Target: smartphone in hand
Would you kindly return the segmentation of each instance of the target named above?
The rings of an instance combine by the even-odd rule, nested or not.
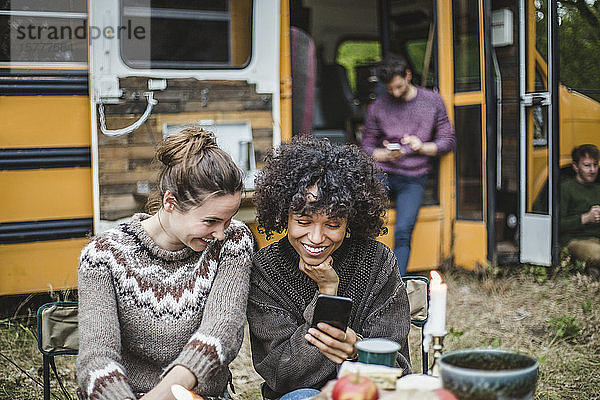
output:
[[[404,145],[400,143],[388,143],[386,147],[388,150],[393,151],[400,151],[405,154],[412,152],[412,148],[408,145]]]
[[[324,322],[345,332],[348,323],[353,302],[352,299],[347,297],[319,294],[317,300],[313,316],[311,327],[316,327],[319,322]]]

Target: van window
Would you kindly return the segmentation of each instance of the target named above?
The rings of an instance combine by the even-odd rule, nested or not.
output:
[[[480,54],[479,30],[478,15],[478,4],[477,0],[453,0],[453,17],[454,47],[454,80],[455,92],[460,92],[477,91],[481,90]]]
[[[87,24],[87,0],[75,0],[71,1],[59,0],[54,1],[28,0],[0,1],[0,66],[18,66],[22,65],[33,66],[42,64],[55,66],[86,66],[88,57],[87,42],[88,29]]]
[[[483,180],[482,165],[484,165],[482,157],[482,137],[481,132],[482,126],[481,105],[459,106],[455,107],[454,113],[455,117],[456,147],[455,153],[456,161],[457,218],[463,220],[483,220]]]
[[[127,65],[134,68],[187,69],[210,68],[237,68],[244,67],[250,61],[251,43],[252,0],[210,0],[201,2],[154,0],[122,0],[121,26],[126,27],[128,34],[120,38],[122,59]]]
[[[361,67],[374,65],[381,60],[381,47],[379,42],[374,40],[346,40],[339,45],[336,52],[336,62],[345,67],[351,87],[353,91],[357,91],[357,74],[360,74]]]

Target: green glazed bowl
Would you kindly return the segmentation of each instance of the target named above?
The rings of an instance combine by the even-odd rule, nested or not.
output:
[[[529,356],[499,349],[468,349],[446,353],[439,358],[439,371],[443,387],[452,392],[459,400],[528,400],[533,398],[536,386],[539,366],[537,360]]]

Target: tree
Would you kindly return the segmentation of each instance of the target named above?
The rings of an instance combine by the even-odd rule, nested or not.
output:
[[[558,2],[560,19],[559,32],[560,54],[560,80],[565,85],[600,101],[600,0],[562,0]]]

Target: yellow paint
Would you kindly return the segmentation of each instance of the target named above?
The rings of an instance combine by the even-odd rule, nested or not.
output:
[[[258,222],[249,222],[247,224],[253,233],[255,238],[257,242],[258,248],[261,249],[272,243],[273,243],[284,237],[287,233],[286,232],[280,233],[274,233],[273,237],[269,240],[267,240],[265,235],[259,232],[258,231]]]
[[[486,265],[487,240],[486,223],[475,221],[470,221],[456,220],[454,230],[454,265],[468,269],[475,269],[477,264]]]
[[[281,138],[282,142],[291,140],[292,136],[292,87],[291,64],[290,35],[290,21],[289,0],[281,0],[280,5],[280,116]]]
[[[58,168],[52,169],[0,171],[0,188],[2,188],[2,196],[0,196],[0,222],[30,221],[35,220],[50,219],[91,217],[93,213],[92,196],[92,180],[90,168]]]
[[[560,157],[559,164],[562,169],[571,165],[571,151],[574,147],[582,144],[591,143],[600,146],[600,103],[582,94],[569,91],[565,86],[559,85],[559,113],[560,135]],[[534,147],[532,139],[533,131],[533,120],[529,109],[527,116],[528,132],[528,142],[530,166],[527,171],[528,175],[528,210],[531,211],[533,203],[547,181],[548,175],[548,165],[547,161],[548,153],[547,147]]]
[[[483,104],[485,101],[483,90],[482,92],[465,92],[455,93],[454,98],[454,102],[455,106],[463,106],[475,104]],[[483,80],[481,83],[483,84]]]
[[[87,146],[91,145],[89,98],[85,96],[0,96],[0,119],[2,126],[0,130],[0,147],[7,148],[54,147],[68,147]]]
[[[47,292],[51,290],[71,289],[77,287],[77,270],[78,260],[82,247],[87,243],[88,239],[69,239],[54,241],[4,245],[0,245],[0,277],[0,295],[40,292]]]
[[[454,153],[442,158],[440,165],[440,212],[442,216],[441,233],[441,258],[445,259],[454,256],[455,261],[460,259],[459,265],[471,268],[478,262],[482,263],[486,258],[487,249],[486,245],[487,235],[485,221],[455,221],[456,215],[456,188],[455,161]],[[485,218],[486,196],[485,172],[486,154],[486,135],[485,82],[483,26],[483,0],[478,2],[479,19],[480,51],[481,91],[454,93],[452,0],[439,0],[437,4],[438,10],[438,37],[440,93],[446,103],[450,120],[454,122],[453,107],[476,104],[481,105],[482,119],[481,133],[482,143],[482,157],[483,213]],[[415,228],[411,253],[424,252],[430,252],[431,236],[435,234],[436,227],[431,227],[425,236],[417,236],[418,224]],[[468,240],[473,237],[473,232],[477,232],[477,240],[469,244]],[[409,263],[409,271],[413,262],[413,254]]]
[[[241,66],[249,62],[250,58],[252,33],[251,32],[252,25],[251,22],[251,1],[247,0],[232,0],[230,4],[231,20],[231,25],[232,33],[231,37],[232,59],[232,64],[235,66]]]
[[[408,271],[418,271],[422,270],[433,269],[440,265],[441,261],[441,232],[443,217],[440,207],[436,206],[421,207],[411,243],[412,249],[408,267]],[[387,245],[390,249],[394,249],[394,233],[395,213],[395,209],[388,209],[386,213],[386,226],[388,229],[388,233],[377,238],[377,240]],[[258,248],[260,249],[279,240],[286,235],[286,231],[280,234],[276,234],[268,241],[265,235],[258,232],[258,222],[247,222],[257,241]]]
[[[568,167],[571,163],[571,151],[574,147],[582,144],[591,143],[600,146],[600,103],[582,94],[569,91],[564,85],[559,85],[559,103],[560,155],[559,164],[561,168]],[[528,192],[527,203],[528,211],[532,210],[533,203],[548,180],[548,146],[533,147],[533,120],[532,109],[528,108],[526,117],[527,117],[528,168],[527,172],[528,182],[527,188]],[[544,80],[547,73],[547,64],[537,64],[538,70]],[[541,56],[535,59],[540,61]]]
[[[411,242],[411,253],[407,269],[407,271],[419,271],[433,269],[437,268],[442,262],[442,240],[443,214],[439,206],[425,206],[420,209]],[[386,226],[388,229],[388,233],[377,238],[381,242],[387,245],[390,249],[394,249],[394,227],[396,214],[394,209],[388,209],[386,216]]]
[[[437,4],[438,24],[438,38],[439,92],[445,103],[450,122],[454,123],[453,61],[452,20],[452,5],[451,0],[439,0]],[[442,214],[441,229],[441,259],[446,259],[452,257],[452,222],[455,217],[456,206],[455,201],[456,180],[455,173],[455,159],[454,152],[441,157],[439,172],[439,191],[440,209]]]
[[[560,103],[559,102],[560,124],[560,166],[565,167],[571,165],[571,150],[576,146],[587,143],[593,143],[600,147],[600,103],[582,94],[570,91],[565,87],[561,85],[559,89]]]

